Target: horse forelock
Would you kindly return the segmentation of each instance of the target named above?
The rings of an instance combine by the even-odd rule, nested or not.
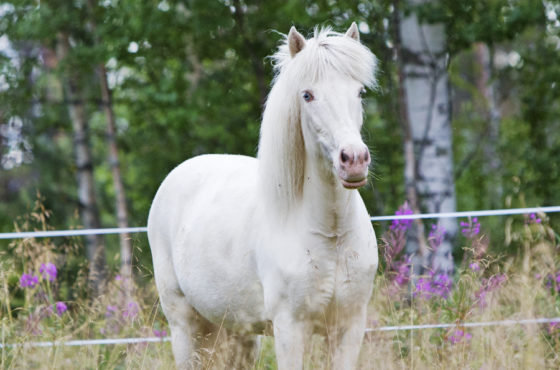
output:
[[[278,50],[272,57],[275,73],[274,83],[267,100],[262,122],[258,154],[260,186],[279,214],[287,214],[294,204],[300,200],[303,194],[303,181],[305,162],[305,148],[299,114],[299,93],[305,83],[314,83],[334,72],[355,80],[370,88],[376,87],[375,75],[376,59],[369,49],[356,40],[339,33],[334,32],[329,28],[315,29],[314,37],[306,41],[305,47],[294,57],[290,55],[287,36],[285,37]]]
[[[314,30],[314,37],[307,40],[304,48],[293,58],[290,53],[287,35],[286,34],[276,53],[271,56],[275,74],[275,82],[282,76],[292,79],[294,83],[317,82],[333,71],[358,81],[368,88],[376,88],[376,80],[375,75],[377,64],[377,59],[369,49],[358,41],[337,32],[332,31],[329,27]]]

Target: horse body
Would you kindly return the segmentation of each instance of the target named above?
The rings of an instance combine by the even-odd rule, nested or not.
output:
[[[378,261],[375,236],[363,201],[355,189],[365,183],[369,154],[359,135],[361,123],[361,104],[357,96],[365,78],[351,78],[350,73],[330,60],[325,72],[306,79],[305,90],[293,89],[294,79],[303,71],[286,65],[292,59],[307,65],[304,57],[322,46],[335,50],[339,42],[368,56],[357,40],[355,23],[345,36],[326,32],[308,43],[293,29],[287,39],[284,52],[276,57],[281,70],[271,91],[263,117],[258,159],[241,156],[207,155],[190,159],[173,170],[163,182],[153,202],[148,221],[148,234],[154,262],[154,273],[164,312],[171,328],[173,351],[178,367],[192,367],[198,332],[228,329],[243,333],[273,333],[279,369],[302,368],[303,354],[312,333],[326,334],[331,350],[330,357],[334,368],[352,368],[356,364],[365,326],[367,306]]]
[[[165,291],[165,285],[170,283],[168,279],[159,279],[158,271],[174,270],[176,284],[189,303],[201,314],[210,320],[230,324],[241,321],[248,323],[263,321],[262,312],[255,312],[262,304],[262,288],[257,280],[254,253],[255,245],[254,230],[256,205],[251,194],[256,188],[254,159],[248,157],[208,155],[188,160],[172,171],[160,187],[150,213],[149,224],[153,225],[150,243],[162,247],[152,249],[156,281],[159,291]]]

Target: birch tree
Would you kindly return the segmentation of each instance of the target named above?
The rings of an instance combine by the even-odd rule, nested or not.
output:
[[[86,229],[95,229],[100,228],[100,220],[95,191],[95,185],[93,171],[93,163],[89,137],[89,126],[82,93],[78,84],[79,79],[70,72],[71,68],[67,64],[61,78],[65,93],[74,136],[73,140],[77,174],[79,207],[83,224]],[[86,249],[89,266],[89,282],[90,288],[94,295],[98,295],[103,291],[106,274],[106,261],[102,235],[86,235]],[[59,33],[57,41],[57,55],[59,60],[68,63],[68,56],[71,48],[68,34]]]
[[[108,149],[108,160],[113,180],[113,184],[115,195],[115,205],[117,220],[117,224],[119,228],[128,228],[129,225],[125,189],[120,167],[119,154],[116,135],[117,135],[115,112],[114,113],[112,93],[109,87],[106,67],[102,60],[94,67],[96,71],[100,86],[101,102],[106,120],[106,141]],[[121,266],[121,273],[126,283],[125,288],[128,295],[133,287],[130,280],[132,277],[132,245],[131,238],[129,233],[119,233],[120,246]],[[95,20],[95,4],[92,0],[88,0],[88,7],[90,19],[88,23],[93,36],[94,46],[98,48],[101,44],[97,31],[97,24]]]
[[[426,212],[452,212],[456,210],[453,171],[450,90],[446,68],[447,56],[445,30],[443,24],[426,24],[420,23],[415,13],[411,12],[401,18],[399,26],[401,43],[401,58],[403,78],[402,82],[405,93],[406,117],[409,124],[409,143],[404,145],[409,147],[405,160],[405,184],[413,187],[419,199],[419,206]],[[456,220],[448,218],[439,220],[439,227],[445,230],[445,237],[435,253],[427,261],[425,254],[423,263],[438,271],[452,271],[453,267],[452,255],[452,242],[457,230]],[[422,0],[409,0],[407,4],[413,6],[426,2]],[[412,240],[411,252],[420,252],[417,244]]]

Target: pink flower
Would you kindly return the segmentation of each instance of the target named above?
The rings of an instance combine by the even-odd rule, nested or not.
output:
[[[479,266],[478,262],[471,262],[473,263],[469,264],[469,268],[473,271],[478,272],[476,271],[480,271],[480,264]]]
[[[137,303],[135,302],[129,302],[126,309],[124,310],[122,314],[124,318],[131,317],[129,318],[133,318],[137,316],[139,312],[139,307]]]
[[[535,213],[531,213],[530,215],[529,213],[529,219],[528,223],[533,224],[539,224],[543,221],[540,218],[539,219]]]
[[[399,230],[406,231],[412,224],[413,220],[411,219],[402,219],[398,220],[393,220],[392,224],[390,228],[392,230]],[[406,201],[395,213],[395,215],[400,216],[411,215],[413,214],[413,210],[409,208],[408,204]]]
[[[60,301],[55,304],[57,312],[59,316],[62,316],[63,313],[67,311],[67,305],[63,302]]]
[[[471,220],[469,218],[469,222],[460,222],[460,226],[463,227],[461,231],[465,237],[471,239],[473,238],[480,233],[480,223],[479,223],[477,218],[476,217]]]
[[[36,276],[29,274],[25,273],[21,275],[20,281],[20,285],[23,289],[27,287],[32,288],[36,286],[38,284],[39,280],[38,276]]]
[[[553,334],[559,331],[560,331],[560,322],[549,322],[547,328],[548,333],[552,335]]]
[[[456,329],[451,335],[447,337],[447,340],[452,344],[457,344],[463,342],[463,341],[468,342],[472,339],[472,335],[469,333],[467,333],[460,329]]]
[[[52,263],[48,262],[47,264],[41,264],[39,271],[44,279],[46,279],[52,282],[56,279],[57,275],[57,270],[56,266]]]
[[[106,307],[106,311],[105,316],[108,317],[113,315],[118,310],[117,306],[113,305],[109,305]]]
[[[165,330],[161,330],[153,329],[153,332],[156,337],[163,338],[167,336],[167,332]]]
[[[416,288],[413,294],[416,297],[422,298],[427,300],[436,297],[447,299],[451,291],[453,282],[451,277],[445,273],[441,273],[437,274],[432,271],[427,275],[429,276],[418,279],[416,284]]]

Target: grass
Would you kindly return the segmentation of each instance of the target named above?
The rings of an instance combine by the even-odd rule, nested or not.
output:
[[[465,239],[465,258],[452,277],[452,288],[442,290],[432,289],[430,294],[424,294],[417,278],[414,283],[397,279],[399,272],[384,263],[380,270],[370,305],[368,326],[373,328],[389,325],[398,325],[471,322],[560,316],[560,299],[559,294],[560,268],[558,235],[544,222],[536,223],[528,219],[508,229],[508,239],[517,252],[510,256],[492,257],[486,253],[488,240],[477,234]],[[105,294],[93,301],[87,297],[85,276],[78,242],[72,239],[64,245],[56,245],[47,239],[28,239],[13,242],[8,251],[0,252],[0,268],[1,344],[95,338],[151,337],[169,331],[159,306],[154,283],[135,287],[133,296],[126,296],[125,282],[114,274],[110,281]],[[365,335],[358,368],[409,369],[460,369],[560,368],[560,325],[540,324],[464,328],[458,324],[455,328],[406,331],[372,331]],[[0,368],[7,369],[161,369],[174,368],[170,342],[120,345],[61,346],[42,348],[21,345],[1,350]],[[305,369],[324,369],[327,364],[323,337],[312,337],[312,350],[305,359]],[[274,339],[263,337],[254,369],[275,369]],[[57,266],[57,277],[52,281],[40,273],[41,265],[50,262]],[[20,279],[23,273],[39,277],[38,285],[31,287],[21,287]],[[407,261],[397,247],[390,261]],[[62,313],[57,310],[55,302],[64,302],[68,309]],[[380,255],[384,255],[387,247],[381,242]],[[399,241],[394,236],[385,240]]]

